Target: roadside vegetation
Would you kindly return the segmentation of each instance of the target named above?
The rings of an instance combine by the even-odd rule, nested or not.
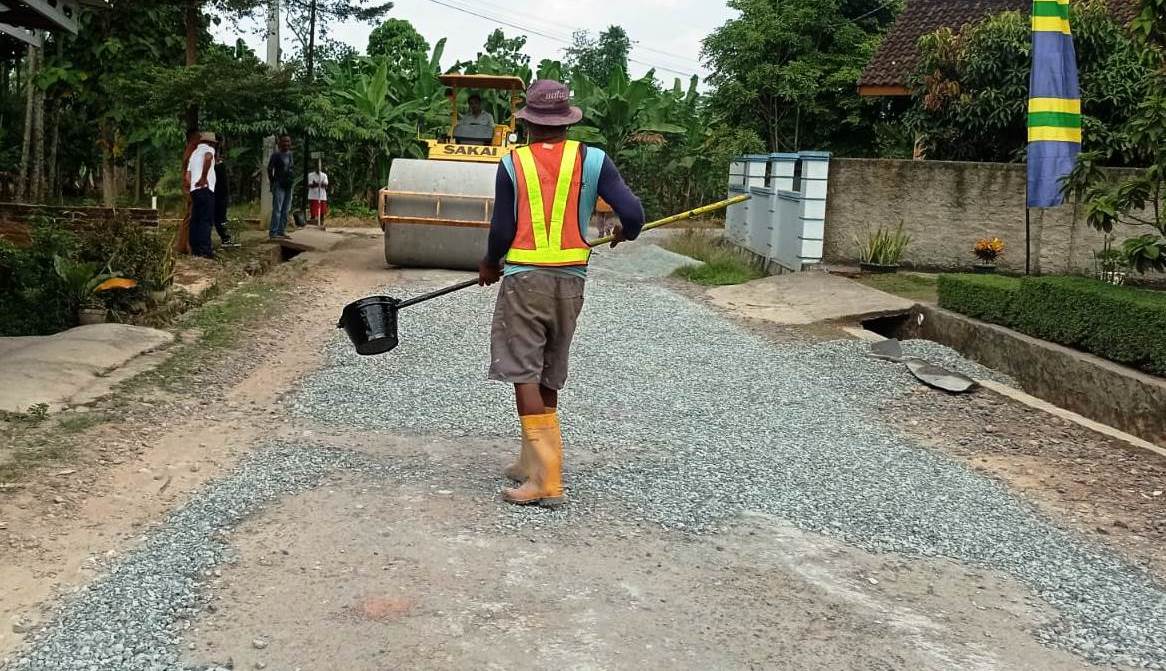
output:
[[[761,267],[738,250],[723,241],[718,231],[712,231],[701,229],[688,229],[667,237],[661,244],[665,248],[676,253],[704,262],[702,265],[690,265],[677,269],[673,274],[694,283],[709,286],[718,286],[740,284],[764,277],[765,273]]]
[[[917,273],[901,273],[863,273],[853,277],[857,281],[873,288],[911,300],[927,303],[934,304],[938,301],[937,286],[937,276]]]

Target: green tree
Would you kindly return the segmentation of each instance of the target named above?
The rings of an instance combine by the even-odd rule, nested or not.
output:
[[[393,18],[387,20],[373,30],[370,36],[367,50],[368,56],[379,56],[387,59],[391,69],[396,72],[415,64],[417,54],[428,54],[430,46],[423,36],[406,20]]]
[[[596,82],[607,82],[617,70],[627,72],[631,42],[625,30],[621,26],[613,25],[600,33],[598,39],[592,38],[588,31],[576,31],[572,37],[572,45],[565,49],[565,65],[572,74],[581,74]]]
[[[478,53],[478,62],[489,57],[503,72],[517,73],[523,70],[528,70],[531,60],[529,55],[523,53],[528,39],[524,34],[509,39],[502,30],[500,27],[489,35],[484,45],[484,52]]]
[[[1008,162],[1024,159],[1027,142],[1027,103],[1031,55],[1031,37],[1028,17],[1018,12],[1005,12],[964,27],[959,33],[946,28],[920,39],[920,63],[911,81],[912,105],[907,121],[922,140],[929,159]],[[1147,73],[1132,37],[1110,16],[1105,0],[1087,0],[1074,4],[1073,25],[1078,56],[1084,115],[1085,149],[1111,147],[1110,157],[1120,161],[1130,143],[1123,128],[1141,98],[1140,83]]]
[[[1094,147],[1081,155],[1076,167],[1064,186],[1082,200],[1089,225],[1108,234],[1120,224],[1142,232],[1125,240],[1122,248],[1126,259],[1139,272],[1166,271],[1166,154],[1166,0],[1142,0],[1140,13],[1131,24],[1140,69],[1128,73],[1136,97],[1128,119],[1113,134],[1122,141]],[[1133,174],[1108,172],[1100,169],[1101,164],[1113,162],[1117,156],[1124,156],[1145,168]]]
[[[704,40],[702,54],[711,72],[712,106],[725,121],[755,130],[773,151],[810,147],[855,153],[873,152],[875,134],[872,129],[882,112],[879,103],[858,98],[854,85],[886,28],[896,15],[902,2],[877,0],[729,0],[728,5],[742,15],[725,23]]]

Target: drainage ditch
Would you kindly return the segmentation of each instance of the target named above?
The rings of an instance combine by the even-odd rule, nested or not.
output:
[[[873,317],[862,322],[863,328],[888,338],[929,340],[951,347],[969,359],[1010,376],[1018,382],[1024,391],[1056,405],[1159,445],[1166,445],[1166,380],[1109,361],[1093,355],[1031,337],[1003,327],[978,321],[958,314],[930,306],[917,305],[908,313]]]

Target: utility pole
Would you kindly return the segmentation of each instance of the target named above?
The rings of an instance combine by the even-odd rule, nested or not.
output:
[[[269,0],[267,20],[267,65],[272,69],[278,68],[280,56],[280,15],[279,0]],[[261,178],[261,189],[260,206],[261,220],[265,222],[270,219],[272,208],[271,186],[267,172],[267,166],[274,149],[276,138],[272,136],[265,139],[260,168]]]

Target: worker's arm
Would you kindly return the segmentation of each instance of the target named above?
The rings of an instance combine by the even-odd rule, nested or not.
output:
[[[517,222],[515,216],[515,192],[514,185],[506,168],[500,163],[496,174],[495,197],[494,209],[488,239],[487,252],[479,266],[479,279],[482,286],[493,284],[500,279],[503,261],[512,244],[517,232]]]
[[[267,172],[269,183],[274,183],[276,176],[275,172],[276,160],[276,154],[273,153],[269,159],[267,166]]]
[[[639,235],[645,222],[645,214],[640,200],[631,190],[610,158],[605,156],[598,183],[598,195],[609,204],[620,220],[616,229],[617,243],[621,240],[635,240]]]
[[[212,152],[206,152],[204,155],[202,172],[198,181],[195,185],[195,187],[200,189],[208,186],[208,175],[214,164],[214,156]]]

